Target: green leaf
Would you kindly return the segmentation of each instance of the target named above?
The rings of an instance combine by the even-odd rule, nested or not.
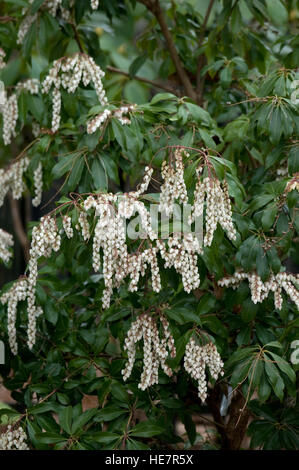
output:
[[[154,424],[147,422],[141,422],[136,425],[130,432],[130,436],[141,437],[150,437],[161,434],[163,432],[163,428]]]
[[[265,356],[265,370],[270,383],[275,394],[282,402],[283,396],[283,392],[285,385],[281,377],[277,368],[273,363],[270,357],[266,355]]]
[[[84,426],[90,421],[91,421],[94,416],[97,412],[97,408],[94,408],[87,410],[82,414],[75,418],[73,421],[72,428],[71,426],[72,435],[76,434],[79,431],[83,432],[83,426]]]
[[[52,170],[52,173],[55,178],[59,178],[62,176],[71,169],[75,162],[78,157],[79,157],[80,153],[76,152],[74,152],[68,155],[59,157],[58,161],[55,165]]]
[[[36,415],[37,414],[44,413],[50,411],[57,412],[57,404],[52,402],[44,402],[46,403],[41,403],[34,406],[33,407],[28,409],[28,414]]]
[[[104,168],[103,167],[101,160],[100,161],[97,157],[93,160],[91,168],[92,177],[94,184],[96,190],[106,189],[107,187],[107,176]]]
[[[260,195],[254,198],[249,205],[249,210],[254,212],[255,211],[263,207],[268,204],[268,203],[274,199],[274,195],[264,194],[262,195]]]
[[[292,382],[295,382],[296,378],[296,375],[294,371],[290,365],[281,357],[271,351],[268,351],[268,352],[272,357],[274,360],[277,367],[283,372],[287,375]]]
[[[113,405],[109,405],[104,408],[101,409],[98,413],[96,417],[96,421],[110,421],[116,418],[117,418],[123,414],[128,413],[128,410],[124,409],[122,409]]]
[[[173,100],[177,101],[177,97],[171,93],[157,93],[152,99],[150,103],[152,104],[150,105],[154,105],[157,103],[161,101]]]
[[[240,332],[237,336],[236,341],[238,345],[238,346],[250,344],[251,332],[252,330],[251,325],[247,325],[247,326],[242,328]]]
[[[127,440],[127,444],[126,449],[129,450],[150,450],[150,447],[145,444],[142,442],[130,438]]]
[[[268,382],[265,371],[262,371],[262,373],[259,384],[258,385],[258,396],[261,403],[262,403],[266,402],[269,397],[271,393],[271,388]]]
[[[215,309],[216,301],[215,297],[212,295],[208,294],[204,294],[200,299],[197,306],[197,313],[201,315],[203,315]]]
[[[131,78],[133,78],[135,74],[136,75],[138,71],[143,65],[147,59],[148,57],[148,53],[146,52],[139,56],[131,63],[131,64],[129,68],[129,74]]]
[[[259,245],[258,250],[256,257],[256,263],[257,273],[261,278],[263,282],[266,281],[270,273],[269,272],[269,268],[266,254],[263,249],[261,245]]]
[[[266,0],[267,9],[273,23],[279,25],[287,22],[288,20],[288,12],[283,3],[279,0]]]
[[[253,356],[248,358],[247,358],[242,361],[236,365],[233,371],[230,382],[232,387],[235,388],[244,382],[244,380],[248,377],[249,371],[252,366],[253,361],[254,357]]]
[[[80,181],[83,170],[85,164],[84,157],[80,156],[76,161],[73,166],[71,170],[70,175],[68,181],[68,186],[69,190],[74,190],[79,183]]]
[[[111,119],[111,123],[114,135],[118,143],[122,148],[125,152],[126,148],[126,140],[124,131],[123,127],[117,119],[113,118]]]
[[[45,0],[34,0],[30,8],[30,15],[34,15],[39,9],[41,7]]]
[[[118,434],[113,432],[106,431],[104,432],[97,432],[89,435],[84,438],[92,442],[96,442],[108,444],[113,442],[121,438],[122,437]]]
[[[199,106],[192,103],[186,102],[185,104],[188,109],[190,114],[194,119],[196,122],[205,124],[207,126],[211,126],[213,125],[213,121],[209,113]]]
[[[54,325],[57,323],[58,317],[58,311],[54,304],[48,301],[45,305],[45,316],[48,321]]]
[[[221,165],[227,168],[229,168],[232,175],[237,175],[237,172],[235,164],[229,160],[222,157],[222,158],[214,156],[210,156],[211,161],[212,159],[212,164],[216,161]]]
[[[49,444],[53,444],[67,442],[67,438],[61,435],[54,433],[47,432],[43,432],[43,433],[36,434],[36,438],[40,443]]]
[[[125,403],[129,401],[129,396],[125,386],[118,382],[114,381],[111,386],[111,392],[114,397],[118,400]]]
[[[228,333],[227,328],[220,319],[216,318],[218,317],[214,315],[204,315],[202,318],[202,323],[203,325],[214,333],[222,337],[222,338],[226,338],[228,337]]]
[[[226,87],[228,87],[230,84],[232,80],[232,72],[229,66],[222,69],[219,76],[220,78],[221,83]]]
[[[297,146],[292,146],[289,154],[288,161],[288,168],[290,175],[292,175],[297,172],[299,172],[299,145],[295,145]]]
[[[64,407],[59,410],[59,422],[63,430],[69,434],[70,436],[72,433],[72,423],[73,411],[72,406],[66,406],[68,407]]]
[[[264,230],[268,231],[273,225],[277,214],[278,209],[276,204],[274,202],[273,204],[269,204],[263,212],[262,221],[262,225]]]

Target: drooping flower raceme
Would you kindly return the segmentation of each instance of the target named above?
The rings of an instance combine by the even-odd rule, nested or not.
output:
[[[90,134],[94,133],[97,129],[102,127],[107,122],[109,118],[113,117],[119,120],[122,125],[130,124],[131,120],[125,115],[132,112],[136,109],[136,105],[132,104],[134,105],[123,106],[119,108],[115,109],[110,109],[106,108],[105,110],[88,121],[87,126],[87,133]]]
[[[18,101],[17,101],[19,94],[23,91],[27,91],[33,94],[37,94],[39,86],[39,81],[35,79],[29,79],[18,83],[15,87],[15,92],[8,96],[6,89],[2,93],[0,105],[0,113],[2,114],[3,122],[3,140],[5,145],[11,144],[11,139],[16,136],[16,126],[18,118]]]
[[[183,156],[186,152],[180,148],[176,148],[174,152],[174,162],[171,161],[169,164],[165,161],[163,163],[161,172],[164,182],[161,186],[160,202],[159,209],[161,212],[165,212],[167,216],[173,213],[173,206],[176,199],[182,204],[186,204],[188,201],[186,186],[184,180],[184,173]]]
[[[0,47],[0,70],[4,68],[6,65],[4,58],[6,54],[4,50]]]
[[[34,227],[32,233],[32,240],[30,250],[30,257],[28,269],[29,270],[28,279],[27,301],[28,323],[28,347],[31,349],[35,343],[36,327],[36,318],[42,313],[41,308],[36,306],[36,286],[38,271],[38,259],[43,256],[46,257],[50,257],[53,251],[58,251],[60,247],[61,239],[54,219],[48,216],[44,216],[41,220],[40,224]]]
[[[37,167],[34,171],[34,182],[35,192],[35,196],[32,200],[32,202],[33,206],[37,207],[41,202],[42,198],[43,182],[43,174],[42,165],[39,161],[39,163]]]
[[[27,157],[23,157],[14,163],[9,166],[6,170],[0,169],[0,207],[3,205],[4,199],[8,192],[11,191],[13,199],[20,199],[25,189],[25,186],[23,178],[24,173],[27,171],[30,161]]]
[[[22,44],[28,32],[32,25],[39,17],[41,13],[45,11],[54,17],[60,15],[62,19],[66,22],[71,22],[72,18],[71,12],[71,8],[73,7],[76,0],[69,0],[67,7],[64,6],[66,2],[63,0],[44,0],[40,6],[39,11],[33,14],[29,11],[34,0],[28,0],[29,6],[22,9],[22,13],[23,19],[20,24],[18,32],[17,40],[17,44]],[[99,6],[99,0],[90,0],[90,5],[93,10],[97,10]]]
[[[55,61],[47,76],[42,84],[42,93],[49,93],[53,86],[52,98],[53,100],[52,125],[52,131],[55,132],[59,129],[60,121],[61,97],[61,87],[69,93],[74,93],[78,87],[81,81],[85,87],[91,82],[93,83],[98,98],[101,105],[105,105],[108,103],[104,88],[103,89],[102,79],[105,75],[101,68],[97,65],[91,57],[86,54],[81,53],[77,53],[70,57],[64,57]],[[90,127],[94,128],[97,123],[95,123]]]
[[[122,370],[123,378],[126,381],[130,376],[134,365],[136,353],[136,344],[143,339],[143,369],[138,387],[143,390],[153,385],[158,383],[158,377],[159,365],[168,376],[172,377],[172,371],[166,363],[167,356],[176,357],[176,350],[174,345],[174,341],[169,329],[169,324],[167,320],[164,316],[160,317],[163,333],[161,339],[155,318],[149,314],[141,314],[131,326],[127,334],[124,347],[128,355],[128,360],[124,369]]]
[[[190,224],[195,218],[203,215],[204,211],[204,203],[206,200],[205,227],[204,246],[210,246],[218,223],[219,223],[230,239],[235,241],[236,237],[236,231],[232,219],[232,214],[227,182],[225,181],[222,182],[222,188],[220,182],[217,178],[209,176],[205,178],[201,182],[200,173],[198,172],[198,179],[194,195],[194,202],[191,216],[189,220]]]
[[[206,401],[208,389],[206,373],[207,366],[213,379],[218,380],[219,375],[223,375],[223,363],[215,345],[212,342],[202,346],[197,344],[192,336],[186,347],[184,358],[184,368],[198,384],[198,395],[202,402]]]
[[[27,281],[26,277],[22,277],[13,284],[9,291],[5,293],[1,296],[1,300],[2,304],[7,304],[8,333],[9,343],[12,353],[16,355],[18,351],[17,338],[16,329],[17,307],[19,302],[25,300],[27,296]]]
[[[10,259],[12,255],[12,253],[10,249],[14,244],[13,238],[12,235],[5,231],[1,229],[0,230],[0,260],[7,263]]]
[[[271,273],[270,277],[267,281],[263,282],[256,272],[249,273],[242,271],[236,271],[233,275],[225,277],[218,281],[218,284],[223,287],[231,287],[235,290],[243,280],[248,280],[251,293],[252,303],[261,303],[269,294],[271,290],[274,294],[275,309],[281,310],[283,301],[282,293],[282,289],[286,292],[299,310],[299,293],[298,289],[299,283],[299,275],[290,273],[282,272],[275,274]]]
[[[78,217],[78,223],[72,226],[72,217],[66,214],[61,217],[62,228],[59,232],[54,219],[49,216],[43,217],[38,225],[33,228],[28,271],[27,301],[28,307],[28,344],[31,349],[35,342],[36,317],[41,313],[41,309],[36,306],[35,295],[38,267],[38,259],[43,256],[50,256],[52,252],[59,249],[63,233],[68,239],[73,237],[75,228],[81,234],[85,243],[92,239],[92,263],[95,271],[102,271],[104,283],[104,289],[102,295],[102,308],[109,308],[113,289],[119,287],[125,280],[129,280],[128,291],[137,292],[140,279],[149,269],[151,274],[151,286],[154,292],[159,292],[162,287],[159,268],[159,256],[163,260],[165,268],[174,268],[182,277],[183,288],[188,293],[199,287],[200,281],[198,269],[198,257],[202,252],[201,242],[196,233],[191,232],[184,234],[176,233],[166,239],[158,238],[158,231],[154,230],[152,226],[151,214],[143,201],[143,194],[148,188],[153,171],[151,167],[146,167],[144,177],[137,190],[121,195],[106,193],[91,194],[86,197],[82,196],[74,204]],[[20,159],[15,165],[6,178],[7,187],[12,189],[18,197],[23,193],[20,184],[25,159]],[[135,222],[142,240],[138,249],[130,253],[127,241],[127,233],[126,220],[130,219],[137,214]],[[39,192],[40,184],[39,168],[35,175],[36,197]],[[184,189],[180,189],[179,193],[184,194]],[[181,181],[181,188],[185,188]]]

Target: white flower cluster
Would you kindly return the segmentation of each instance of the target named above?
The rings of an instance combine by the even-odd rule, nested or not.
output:
[[[27,443],[26,445],[27,436],[22,427],[15,428],[11,425],[7,425],[7,429],[4,433],[0,434],[0,450],[29,450]]]
[[[68,23],[71,19],[70,11],[67,9],[63,7],[63,0],[46,0],[43,5],[50,14],[54,17],[56,17],[58,10],[60,10],[62,18]]]
[[[109,109],[105,109],[102,113],[97,115],[91,120],[87,123],[87,132],[88,134],[92,134],[93,133],[107,121],[111,115],[111,111]]]
[[[236,231],[232,219],[231,204],[228,191],[228,186],[225,180],[222,184],[222,188],[220,182],[217,178],[207,177],[201,182],[200,178],[200,174],[198,171],[198,179],[194,195],[194,203],[191,217],[189,221],[190,223],[197,217],[203,215],[204,207],[204,203],[206,199],[205,227],[204,246],[210,246],[218,223],[219,223],[230,239],[235,241],[236,237]]]
[[[99,5],[99,0],[91,0],[91,7],[93,10],[97,10]]]
[[[23,91],[27,91],[31,93],[32,94],[38,94],[39,90],[39,83],[40,83],[38,79],[26,79],[25,81],[21,82],[18,83],[15,87],[17,94],[18,95]]]
[[[287,183],[286,187],[285,192],[289,192],[293,190],[297,190],[299,193],[299,172],[297,173],[295,173],[291,180]]]
[[[94,61],[90,56],[82,53],[77,53],[70,57],[64,57],[53,62],[53,66],[50,70],[42,85],[42,93],[49,93],[50,89],[54,86],[53,94],[52,131],[55,132],[59,129],[60,122],[61,96],[60,90],[61,86],[69,93],[74,93],[82,80],[84,86],[87,86],[92,80],[100,103],[103,106],[107,104],[107,98],[102,83],[102,79],[105,74],[99,66]]]
[[[40,204],[42,199],[43,181],[43,174],[42,165],[39,161],[37,168],[34,171],[34,178],[35,196],[32,200],[32,203],[34,207],[36,207]]]
[[[90,237],[90,230],[87,216],[86,212],[82,211],[81,211],[79,215],[78,221],[81,228],[81,230],[84,241],[87,241]]]
[[[22,13],[23,19],[20,24],[17,37],[17,44],[23,44],[24,39],[32,25],[37,19],[39,15],[39,11],[33,14],[34,15],[30,14],[30,10],[33,0],[28,0],[29,6],[22,9]],[[59,9],[60,10],[62,18],[67,22],[71,20],[71,16],[69,10],[63,7],[63,0],[44,0],[44,1],[40,8],[46,11],[55,18]]]
[[[213,379],[218,380],[219,375],[223,375],[223,363],[215,345],[213,343],[209,343],[203,346],[197,345],[193,337],[192,336],[186,347],[184,358],[184,369],[190,374],[192,378],[198,382],[198,395],[202,402],[205,402],[207,396],[208,388],[206,376],[206,368],[207,366]]]
[[[0,258],[2,261],[7,263],[11,257],[12,255],[12,251],[11,253],[10,249],[14,244],[13,238],[12,235],[1,229],[0,230]]]
[[[3,305],[7,304],[8,333],[9,343],[12,353],[16,355],[18,351],[17,339],[16,330],[17,308],[19,302],[25,300],[27,296],[27,279],[24,277],[16,281],[8,292],[4,293],[1,297],[1,302]]]
[[[173,206],[176,199],[182,204],[188,203],[188,199],[187,192],[184,180],[184,173],[183,156],[186,152],[182,148],[176,148],[174,152],[174,162],[170,162],[168,165],[166,161],[163,162],[162,167],[161,174],[164,182],[161,187],[159,210],[166,213],[167,216],[173,213]]]
[[[22,44],[26,35],[33,24],[36,20],[38,16],[37,13],[33,14],[34,15],[26,14],[28,9],[24,7],[23,12],[23,16],[26,15],[20,24],[17,37],[17,44]],[[32,3],[32,0],[30,0],[30,3]]]
[[[151,213],[140,199],[148,188],[153,171],[151,167],[146,167],[144,177],[138,189],[122,195],[107,193],[90,195],[74,205],[79,211],[78,222],[75,226],[76,230],[80,231],[86,243],[92,236],[93,242],[92,264],[96,273],[102,267],[104,282],[104,290],[102,296],[102,308],[109,308],[113,289],[118,288],[125,279],[129,279],[129,290],[133,292],[138,290],[139,277],[144,275],[149,267],[151,274],[151,282],[153,291],[158,293],[161,289],[161,281],[158,262],[159,255],[164,262],[165,268],[173,267],[182,276],[183,288],[188,293],[199,287],[200,281],[197,264],[199,254],[203,253],[199,237],[194,233],[181,234],[177,233],[165,240],[158,238],[158,233],[152,228],[151,219]],[[33,228],[30,253],[27,298],[28,308],[28,344],[31,349],[34,344],[35,338],[36,318],[40,311],[35,304],[35,291],[37,278],[38,258],[44,256],[50,256],[52,252],[59,249],[61,240],[60,233],[65,233],[67,238],[72,238],[74,234],[71,217],[64,215],[62,219],[62,229],[58,232],[55,221],[49,216],[43,217],[39,225]],[[126,220],[132,218],[137,212],[138,217],[132,221],[138,229],[139,236],[142,240],[136,252],[130,253],[126,242],[127,231]],[[180,195],[184,198],[184,183],[176,183]],[[90,226],[89,222],[90,210],[94,211],[94,223]],[[180,168],[181,154],[176,155],[177,164],[176,168]],[[35,182],[36,189],[40,187],[38,174],[36,174]],[[13,185],[15,192],[22,194],[22,187],[17,187],[17,192]],[[22,181],[19,176],[12,181]],[[22,175],[22,171],[17,167],[18,172]],[[14,165],[21,164],[21,160]]]
[[[73,237],[74,233],[73,229],[71,225],[71,217],[67,216],[63,216],[62,220],[63,228],[64,231],[66,235],[69,239]]]
[[[221,287],[231,287],[235,289],[239,286],[242,281],[246,279],[248,280],[251,292],[251,296],[253,303],[261,303],[269,294],[271,290],[274,294],[275,308],[279,310],[282,308],[283,299],[282,296],[282,288],[286,292],[299,310],[299,292],[297,287],[299,284],[299,275],[290,273],[282,272],[275,274],[271,273],[269,280],[263,282],[256,272],[248,273],[241,271],[237,271],[231,276],[225,277],[217,282]]]
[[[41,127],[40,127],[39,123],[33,120],[32,125],[32,133],[35,139],[36,138],[39,136],[39,135],[41,131]]]
[[[277,176],[276,180],[281,180],[283,177],[288,176],[289,172],[287,162],[286,160],[283,165],[279,168],[276,171]]]
[[[37,79],[28,79],[24,81],[19,83],[15,87],[15,92],[8,97],[6,90],[4,90],[1,97],[0,110],[3,120],[3,140],[5,145],[11,144],[11,139],[16,136],[16,125],[18,117],[18,104],[17,99],[19,95],[22,91],[28,91],[32,94],[38,94],[39,82]]]
[[[131,123],[131,121],[127,116],[123,116],[125,115],[132,112],[136,109],[136,105],[134,104],[131,105],[123,106],[119,108],[114,111],[113,116],[119,120],[122,125],[129,124]]]
[[[6,62],[5,62],[4,58],[6,54],[4,50],[0,47],[0,70],[4,68],[6,66]]]
[[[152,288],[154,292],[159,292],[161,289],[161,282],[157,257],[158,247],[151,247],[139,253],[128,256],[128,267],[127,271],[130,276],[130,283],[128,289],[129,291],[133,292],[138,290],[138,284],[140,277],[140,275],[144,277],[146,270],[148,264],[151,268],[152,282]]]
[[[102,299],[103,308],[108,308],[110,304],[110,300],[114,287],[118,287],[127,275],[131,280],[129,288],[131,291],[137,290],[137,285],[140,274],[144,275],[147,264],[151,267],[153,289],[157,291],[161,289],[161,285],[156,255],[157,251],[153,246],[143,252],[130,254],[128,252],[126,241],[126,229],[125,220],[131,217],[136,211],[140,217],[141,225],[145,235],[148,239],[153,240],[157,237],[151,226],[150,215],[145,206],[142,202],[138,200],[138,196],[147,189],[152,171],[147,167],[144,179],[138,191],[124,194],[123,196],[118,196],[110,193],[106,194],[100,194],[95,197],[90,195],[84,202],[84,207],[85,211],[95,208],[95,214],[97,218],[93,239],[93,266],[95,271],[99,271],[101,265],[100,250],[103,252],[103,271],[105,286]],[[87,235],[87,230],[85,239],[89,238],[89,230]]]
[[[106,108],[103,112],[97,115],[93,118],[87,123],[87,133],[91,134],[95,132],[98,128],[103,126],[103,125],[110,117],[114,117],[118,119],[122,125],[129,124],[131,123],[130,119],[123,115],[130,113],[136,109],[136,105],[132,104],[134,105],[123,106],[114,110],[110,110]]]
[[[30,250],[30,257],[28,269],[29,270],[28,279],[27,301],[28,323],[28,328],[27,332],[28,336],[28,347],[31,349],[35,343],[36,329],[36,319],[42,312],[40,308],[36,306],[36,291],[35,293],[38,271],[38,259],[41,257],[50,257],[53,251],[58,251],[60,247],[61,238],[58,232],[55,220],[49,216],[46,216],[41,219],[40,224],[34,227],[32,233],[32,238]]]
[[[66,8],[62,5],[64,4],[63,0],[45,0],[40,7],[40,9],[48,12],[51,16],[56,17],[60,11],[61,18],[66,22],[71,22],[71,13],[70,8],[74,7],[75,0],[69,0],[68,8]],[[39,11],[34,14],[30,14],[30,7],[34,0],[27,0],[30,6],[23,8],[22,13],[23,19],[19,27],[17,39],[17,44],[22,44],[27,33],[32,25],[37,19],[39,15]],[[99,5],[99,0],[90,0],[90,5],[93,10],[97,10]]]
[[[166,363],[166,360],[169,354],[173,359],[176,355],[176,350],[174,345],[174,341],[169,329],[169,324],[166,318],[162,315],[160,318],[163,332],[162,339],[160,336],[156,321],[150,314],[141,314],[131,326],[127,334],[124,347],[128,354],[128,360],[126,365],[122,372],[124,382],[130,377],[135,360],[136,352],[136,343],[143,339],[143,370],[138,387],[143,390],[153,385],[158,383],[158,371],[160,366],[166,374],[170,377],[172,376],[172,371]]]
[[[18,280],[8,292],[3,294],[1,298],[1,302],[8,305],[8,330],[10,347],[13,353],[17,355],[17,348],[15,326],[17,309],[17,305],[19,301],[27,299],[27,308],[28,322],[27,331],[29,348],[31,349],[35,343],[36,329],[36,318],[42,313],[42,309],[36,306],[36,285],[38,273],[38,259],[41,257],[50,257],[53,251],[58,251],[60,247],[61,238],[58,232],[55,220],[49,216],[46,216],[41,219],[40,224],[34,227],[32,231],[32,239],[30,249],[30,257],[28,267],[28,277],[23,277]]]
[[[0,111],[2,115],[3,123],[3,139],[5,146],[11,143],[12,138],[16,136],[16,130],[15,130],[18,117],[18,107],[17,98],[16,94],[12,94],[9,98],[7,95],[6,89],[2,95],[2,99],[0,105]]]
[[[197,266],[198,254],[201,253],[201,247],[198,239],[194,233],[184,234],[182,239],[175,236],[167,238],[168,251],[165,245],[161,240],[157,240],[157,244],[162,258],[165,262],[164,266],[167,268],[174,267],[177,272],[181,274],[184,290],[189,293],[193,290],[199,287],[200,279]]]
[[[137,191],[134,192],[135,197],[137,197],[143,194],[148,188],[153,172],[153,168],[146,166],[144,170],[144,174],[143,179],[139,186]]]
[[[190,216],[188,221],[190,225],[198,217],[203,216],[204,212],[204,205],[206,206],[205,217],[205,227],[204,246],[210,246],[218,223],[219,223],[230,239],[235,241],[236,237],[236,231],[232,219],[232,213],[227,182],[223,181],[222,186],[219,180],[215,177],[210,176],[205,178],[201,182],[201,173],[202,169],[201,167],[196,170],[198,179],[194,193],[194,201]],[[161,187],[159,210],[169,215],[173,213],[174,203],[176,199],[182,204],[188,204],[188,199],[187,192],[184,180],[184,174],[183,155],[190,156],[181,148],[176,148],[174,154],[174,162],[170,161],[168,165],[166,161],[163,162],[161,171],[164,182]]]
[[[23,157],[12,164],[6,170],[0,169],[0,207],[3,205],[4,199],[8,192],[11,191],[14,199],[20,199],[25,188],[23,180],[23,175],[28,168],[30,162],[27,157]]]

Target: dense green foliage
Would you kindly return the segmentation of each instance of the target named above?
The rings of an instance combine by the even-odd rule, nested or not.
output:
[[[172,269],[160,268],[163,288],[160,293],[153,292],[146,275],[139,283],[139,291],[130,293],[126,284],[115,290],[110,309],[102,310],[103,277],[92,269],[92,241],[86,242],[78,232],[70,241],[64,237],[59,252],[39,263],[37,302],[45,313],[38,318],[37,341],[31,352],[26,345],[27,302],[20,303],[17,325],[19,352],[14,357],[7,346],[5,365],[0,370],[4,383],[18,404],[17,415],[29,436],[30,446],[35,449],[113,449],[182,448],[182,439],[174,432],[177,418],[185,425],[187,436],[184,444],[187,449],[199,440],[192,417],[205,411],[197,396],[196,385],[184,370],[182,364],[185,347],[196,326],[211,337],[225,363],[225,375],[211,388],[207,404],[219,434],[213,443],[214,448],[240,448],[247,429],[253,447],[268,449],[294,449],[299,448],[298,365],[291,359],[293,341],[299,338],[298,308],[284,292],[282,310],[274,308],[273,292],[261,303],[253,304],[247,280],[235,290],[218,286],[216,281],[240,268],[249,273],[256,270],[262,281],[285,269],[288,259],[299,265],[298,239],[299,233],[298,190],[286,191],[287,184],[299,170],[299,118],[296,98],[299,36],[298,32],[299,2],[278,0],[160,1],[160,11],[155,0],[133,1],[100,0],[98,11],[93,11],[87,0],[76,0],[71,8],[67,0],[61,3],[71,12],[71,22],[65,21],[58,10],[56,18],[43,7],[44,1],[2,1],[0,8],[0,45],[5,51],[7,64],[0,72],[0,77],[9,91],[21,80],[34,77],[42,82],[55,60],[81,51],[91,56],[107,73],[103,82],[109,102],[107,106],[99,105],[93,85],[80,86],[73,95],[62,90],[61,125],[56,133],[51,132],[52,103],[51,94],[21,92],[18,97],[17,134],[10,145],[0,144],[2,168],[22,152],[31,160],[24,177],[29,193],[34,194],[33,172],[42,162],[44,190],[58,189],[55,208],[72,199],[72,193],[123,192],[134,189],[141,180],[146,165],[153,165],[155,179],[161,182],[160,169],[171,145],[210,149],[211,161],[218,178],[228,183],[237,235],[236,241],[230,241],[218,225],[211,247],[205,247],[198,266],[201,280],[199,289],[189,294],[183,290],[180,276]],[[176,372],[171,379],[161,372],[158,384],[143,392],[137,386],[142,368],[142,349],[138,353],[132,376],[124,384],[121,373],[127,358],[123,346],[126,333],[139,313],[166,303],[170,306],[165,310],[176,345],[177,357],[167,361]],[[131,123],[123,126],[114,116],[93,134],[86,134],[86,122],[107,107],[113,112],[121,103],[137,103],[136,110],[130,115]],[[185,181],[190,197],[195,189],[198,154],[190,149],[190,158],[185,163]],[[37,16],[21,44],[16,43],[24,6]],[[223,394],[228,394],[228,384],[235,390],[226,423],[219,411]],[[7,344],[7,307],[0,305],[0,338]],[[167,24],[182,70],[178,70],[162,25]],[[98,397],[98,407],[82,412],[82,400],[87,396]],[[31,130],[33,122],[39,123],[41,130],[35,139]],[[155,181],[149,191],[153,200],[159,186]],[[69,212],[75,222],[79,215],[74,205]],[[209,4],[212,9],[207,19],[206,12]],[[35,220],[27,228],[30,235]],[[0,412],[1,417],[9,412],[5,409]],[[131,241],[132,250],[139,244]],[[2,287],[5,292],[12,284]],[[190,97],[188,82],[193,91]]]

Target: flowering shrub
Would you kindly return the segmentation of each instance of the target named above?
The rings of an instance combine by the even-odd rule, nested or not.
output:
[[[0,371],[3,382],[17,402],[17,408],[0,410],[0,449],[119,449],[243,448],[246,436],[254,449],[295,449],[299,448],[298,369],[292,345],[299,337],[298,213],[299,189],[298,103],[292,98],[299,75],[294,20],[299,14],[297,2],[233,0],[208,2],[149,0],[132,1],[22,0],[0,3],[0,78],[5,86],[0,94],[1,134],[0,205],[3,209],[9,199],[14,216],[14,234],[4,225],[0,230],[0,258],[4,270],[10,270],[15,246],[22,244],[27,267],[17,280],[3,284],[0,296],[0,338],[6,345],[6,360]],[[198,417],[208,420],[216,433],[212,442],[204,441],[196,425]],[[20,199],[36,208],[27,227],[20,211]],[[177,422],[184,423],[185,435],[176,433]]]

